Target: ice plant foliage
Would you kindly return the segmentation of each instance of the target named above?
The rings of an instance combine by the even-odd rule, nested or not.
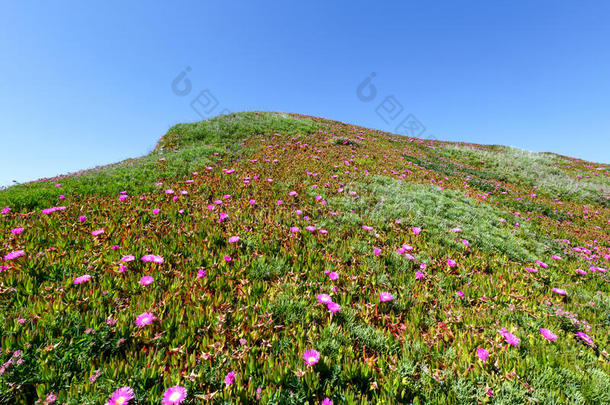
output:
[[[227,114],[198,123],[180,124],[169,130],[151,154],[113,166],[0,189],[0,404],[90,403],[113,404],[258,403],[361,404],[428,403],[608,403],[609,359],[608,289],[610,256],[610,166],[558,155],[529,153],[506,147],[456,143],[388,133],[296,114],[252,112]]]

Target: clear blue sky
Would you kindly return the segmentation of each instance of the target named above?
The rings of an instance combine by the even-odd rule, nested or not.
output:
[[[439,2],[429,1],[362,2],[329,0],[298,2],[244,1],[226,2],[155,2],[103,1],[92,7],[90,2],[3,2],[0,6],[0,186],[54,175],[143,155],[151,150],[160,136],[174,123],[201,120],[190,104],[206,88],[219,102],[212,115],[221,111],[266,110],[304,113],[391,131],[407,114],[412,114],[427,128],[422,137],[433,135],[439,139],[511,145],[534,151],[550,151],[600,162],[610,163],[610,2],[514,1]],[[373,71],[377,95],[368,103],[357,98],[356,88]],[[172,82],[188,65],[191,92],[180,97],[172,91]],[[381,117],[388,95],[404,107],[399,117]]]

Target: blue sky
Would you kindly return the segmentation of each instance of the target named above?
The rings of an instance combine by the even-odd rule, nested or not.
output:
[[[610,2],[586,2],[537,1],[401,2],[322,1],[292,2],[251,1],[219,2],[143,2],[105,1],[93,6],[88,2],[3,2],[0,6],[0,55],[0,186],[92,167],[146,154],[169,127],[178,122],[195,121],[224,111],[265,110],[303,113],[391,131],[407,116],[415,117],[426,130],[420,136],[448,140],[511,145],[534,151],[550,151],[610,164],[610,35]],[[172,81],[189,66],[190,93],[179,97],[172,90]],[[219,104],[208,115],[198,103],[199,114],[190,105],[207,89]],[[357,87],[374,71],[375,98],[364,102],[357,95]]]

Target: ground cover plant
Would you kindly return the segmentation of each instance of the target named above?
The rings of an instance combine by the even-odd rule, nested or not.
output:
[[[443,142],[404,137],[314,117],[283,113],[245,112],[172,127],[149,155],[117,164],[0,190],[0,403],[136,404],[243,403],[282,404],[473,403],[610,404],[608,267],[610,263],[610,166],[552,154],[535,154],[504,147]]]

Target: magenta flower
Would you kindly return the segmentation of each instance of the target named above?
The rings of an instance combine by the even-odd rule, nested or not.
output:
[[[229,238],[228,242],[231,243],[235,243],[239,241],[240,239],[240,237],[238,236],[233,236]]]
[[[309,366],[313,366],[314,365],[318,362],[320,358],[320,354],[318,351],[311,349],[307,350],[306,350],[303,356],[304,361],[305,365]]]
[[[116,390],[108,400],[106,405],[127,405],[131,399],[133,399],[135,395],[134,390],[129,387],[125,386]]]
[[[199,269],[197,274],[197,278],[202,278],[206,277],[207,274],[205,269]]]
[[[152,211],[153,215],[154,213],[155,215],[160,213],[160,209],[158,208],[154,208]]]
[[[557,294],[564,296],[568,293],[564,290],[559,288],[554,288],[551,290]]]
[[[105,232],[104,231],[103,229],[98,229],[93,231],[92,230],[91,235],[96,236],[101,234]]]
[[[336,272],[331,272],[327,275],[329,275],[329,277],[332,281],[336,281],[339,277],[339,274]]]
[[[412,227],[412,231],[414,235],[417,235],[421,233],[422,229],[418,227]]]
[[[135,257],[134,255],[126,255],[121,258],[121,262],[127,263],[132,261],[136,258]]]
[[[592,347],[594,347],[596,346],[591,337],[590,337],[585,333],[580,331],[575,334],[581,339],[588,345]]]
[[[374,252],[375,256],[379,256],[380,252],[381,254],[381,249],[377,248],[374,248]]]
[[[91,276],[87,274],[85,274],[74,279],[73,284],[81,284],[86,282],[90,280],[91,278]]]
[[[1,211],[2,214],[6,214],[10,212],[12,210],[8,207],[4,207]]]
[[[415,276],[417,280],[424,278],[424,273],[420,272],[421,271],[416,271],[416,275]]]
[[[331,302],[327,304],[327,308],[331,313],[335,313],[339,311],[341,308],[342,307],[338,304],[333,302]]]
[[[297,227],[291,227],[290,230],[291,233],[295,233],[295,234],[299,232],[301,230]]]
[[[153,314],[148,312],[145,312],[141,314],[136,318],[135,322],[138,327],[142,327],[147,325],[151,323],[156,319]]]
[[[507,343],[516,347],[520,344],[520,339],[516,337],[516,336],[509,332],[504,328],[502,328],[502,329],[498,331],[505,339]]]
[[[540,331],[543,336],[548,340],[550,341],[554,341],[557,339],[557,335],[556,335],[550,330],[545,328],[541,328]]]
[[[86,221],[87,217],[85,216],[79,216],[79,220],[81,223]]]
[[[478,348],[480,349],[477,349],[477,355],[480,360],[481,360],[484,364],[489,355],[489,353],[486,349],[482,348]]]
[[[544,268],[548,268],[548,265],[545,263],[539,260],[536,260],[536,262],[539,266]]]
[[[381,302],[385,302],[392,301],[394,297],[393,296],[391,293],[387,292],[381,292],[379,295],[379,301]]]
[[[141,258],[141,260],[144,262],[153,262],[159,264],[165,263],[163,257],[154,255],[146,255]]]
[[[332,303],[332,300],[330,296],[326,294],[318,294],[316,298],[317,298],[318,302],[322,304],[327,304]]]
[[[144,276],[139,280],[140,285],[145,286],[152,284],[154,280],[154,278],[150,276]]]
[[[11,229],[11,233],[15,235],[18,235],[22,233],[24,229],[23,227],[17,227],[19,228],[15,228]]]
[[[162,399],[162,405],[175,405],[181,403],[185,399],[187,395],[187,391],[185,387],[179,386],[179,385],[168,388],[164,393]]]
[[[13,251],[9,253],[4,256],[4,260],[7,261],[15,259],[24,255],[25,255],[25,252],[22,250],[16,250],[18,251]]]
[[[581,275],[587,275],[587,272],[581,269],[576,269],[576,272]]]
[[[460,289],[457,293],[457,295],[462,298],[465,296],[465,295]]]
[[[456,261],[450,258],[448,258],[447,261],[448,266],[452,268],[456,266]]]
[[[537,273],[538,271],[539,270],[530,267],[526,267],[525,270],[527,270],[529,272],[533,273]]]
[[[234,384],[236,375],[234,371],[230,371],[225,377],[224,382],[226,385],[227,386]]]
[[[120,194],[122,195],[118,195],[120,196],[118,197],[119,201],[123,201],[127,199],[128,197],[128,196],[124,194]]]
[[[327,397],[322,401],[321,405],[333,405],[332,399],[331,401],[328,397]]]

